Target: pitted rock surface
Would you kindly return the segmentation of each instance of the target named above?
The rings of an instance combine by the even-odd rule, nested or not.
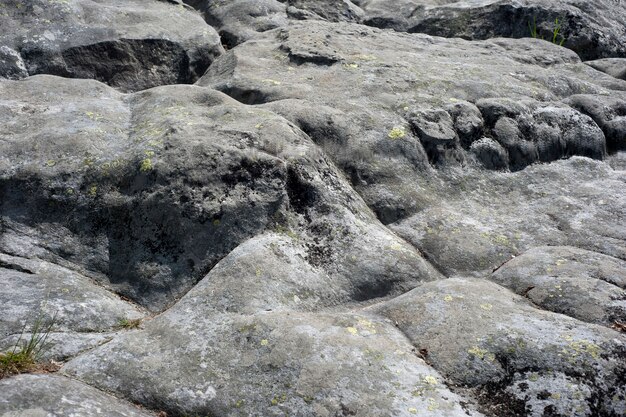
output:
[[[626,161],[625,5],[617,1],[529,0],[520,1],[244,0],[39,0],[28,2],[12,0],[0,4],[0,66],[0,367],[33,340],[42,340],[25,375],[0,369],[0,416],[247,416],[356,417],[437,416],[537,417],[556,416],[623,417],[626,413]]]

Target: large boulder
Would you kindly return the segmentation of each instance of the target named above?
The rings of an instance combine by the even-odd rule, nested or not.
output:
[[[448,0],[420,0],[411,2],[419,5],[412,11],[406,29],[410,32],[418,32],[447,37],[459,37],[467,39],[485,39],[497,37],[528,38],[533,36],[573,50],[584,60],[626,56],[626,28],[623,23],[626,19],[626,9],[622,3],[612,0],[583,1],[573,0],[504,0],[483,0],[479,1],[467,0],[458,1]]]
[[[566,415],[587,416],[621,416],[626,410],[626,364],[620,358],[626,354],[626,338],[613,330],[580,322],[568,317],[535,309],[527,300],[487,281],[452,278],[446,280],[425,284],[372,310],[392,320],[435,369],[480,399],[481,408],[486,414],[524,416]]]
[[[258,311],[252,315],[214,312],[215,299],[205,297],[212,293],[201,288],[193,290],[166,312],[147,324],[145,330],[127,334],[66,364],[63,371],[88,383],[154,409],[163,409],[172,415],[285,416],[320,416],[351,415],[367,417],[382,416],[480,416],[464,405],[462,399],[448,389],[442,377],[414,353],[405,336],[388,321],[371,315],[358,313],[309,313],[289,311]],[[250,294],[249,305],[258,309],[265,294],[261,291]],[[204,287],[211,285],[212,276],[208,276],[199,286]],[[262,280],[272,287],[272,279],[262,276]],[[225,268],[231,269],[235,266],[227,261]]]
[[[350,299],[367,299],[393,294],[439,276],[413,248],[384,228],[319,148],[303,132],[283,118],[267,110],[243,105],[219,92],[195,86],[165,86],[126,96],[96,81],[74,80],[38,75],[27,80],[0,82],[2,116],[0,166],[1,223],[0,250],[17,257],[35,257],[65,266],[87,276],[153,310],[162,309],[186,292],[222,258],[244,241],[264,231],[275,230],[293,235],[309,263],[351,283],[345,287]],[[382,252],[388,255],[383,263],[377,259]]]
[[[151,1],[149,5],[140,0],[118,0],[96,1],[78,0],[58,1],[36,0],[24,2],[19,0],[4,0],[0,12],[0,25],[3,29],[0,35],[0,77],[15,79],[37,74],[49,74],[67,77],[96,79],[124,91],[135,91],[166,84],[192,83],[203,74],[213,60],[223,52],[219,37],[214,29],[207,25],[197,13],[182,6],[162,1]]]

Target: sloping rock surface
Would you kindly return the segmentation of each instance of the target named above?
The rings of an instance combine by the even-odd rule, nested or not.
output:
[[[94,417],[98,416],[117,417],[146,417],[154,415],[135,406],[116,399],[82,383],[64,377],[44,375],[21,375],[10,379],[0,381],[0,414],[5,417],[77,416]]]
[[[187,1],[39,0],[25,3],[6,1],[0,7],[0,58],[0,366],[52,325],[34,360],[62,363],[28,368],[57,374],[12,375],[0,380],[0,416],[304,416],[335,417],[448,416],[530,417],[563,416],[622,417],[626,412],[626,87],[622,74],[624,5],[606,1],[416,1],[340,0]]]
[[[15,79],[37,74],[49,74],[75,78],[91,78],[104,82],[123,91],[135,91],[166,84],[193,83],[223,50],[217,32],[202,22],[200,16],[182,6],[163,1],[117,0],[96,1],[86,0],[66,0],[60,1],[38,0],[5,0],[0,6],[0,77]]]

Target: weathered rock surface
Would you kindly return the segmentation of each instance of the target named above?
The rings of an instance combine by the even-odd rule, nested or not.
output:
[[[626,263],[622,260],[571,247],[544,247],[533,248],[503,265],[492,275],[491,280],[517,293],[526,297],[541,308],[574,317],[584,321],[610,326],[617,322],[626,322]]]
[[[257,415],[270,416],[350,415],[367,416],[409,416],[413,415],[450,416],[480,415],[463,409],[460,398],[448,390],[441,377],[414,354],[404,335],[388,322],[372,316],[355,313],[308,313],[261,311],[252,315],[211,313],[213,301],[204,297],[204,291],[194,289],[175,306],[146,325],[145,331],[125,335],[92,352],[69,362],[63,371],[107,391],[111,391],[151,408],[165,410],[173,415],[218,415],[241,416]]]
[[[626,58],[606,58],[585,62],[589,65],[598,70],[606,73],[616,78],[626,80]]]
[[[446,275],[487,275],[512,258],[535,246],[573,246],[626,260],[626,228],[623,220],[626,215],[626,204],[623,191],[626,179],[625,171],[615,171],[605,164],[584,158],[573,158],[546,165],[536,165],[512,174],[493,173],[488,175],[478,172],[456,170],[449,173],[436,192],[443,197],[422,211],[390,225],[391,229],[413,244]]]
[[[367,207],[305,133],[274,113],[245,106],[216,91],[190,86],[162,87],[126,97],[99,83],[38,76],[22,82],[7,82],[0,85],[5,99],[1,169],[2,210],[6,233],[0,243],[5,252],[26,257],[32,254],[79,269],[91,277],[156,311],[184,293],[225,255],[247,239],[267,229],[283,230],[303,239],[300,243],[308,262],[352,283],[344,289],[358,300],[381,296],[439,276],[413,249],[381,226]],[[23,130],[35,120],[41,129],[34,132]],[[380,262],[380,254],[387,253],[386,261]],[[66,126],[50,130],[47,125]],[[57,93],[45,98],[51,89]]]
[[[626,19],[626,7],[622,2],[610,0],[585,1],[571,0],[523,0],[519,1],[483,0],[464,0],[460,1],[446,0],[421,0],[413,1],[409,0],[405,2],[416,4],[417,8],[413,10],[409,19],[407,30],[411,32],[419,32],[448,37],[459,37],[467,39],[485,39],[497,37],[528,38],[534,32],[538,38],[545,39],[573,50],[584,60],[612,57],[626,57],[626,27],[623,23]]]
[[[482,165],[500,169],[518,170],[537,161],[546,162],[573,155],[580,155],[603,159],[608,135],[612,149],[618,149],[626,134],[621,108],[624,103],[626,83],[592,70],[568,50],[543,42],[505,39],[476,43],[383,31],[357,25],[310,22],[293,23],[287,28],[268,32],[254,41],[243,44],[218,59],[197,84],[214,87],[248,104],[261,104],[293,121],[329,154],[384,223],[394,222],[428,206],[433,183],[431,167],[469,165],[476,156]],[[615,107],[617,112],[595,116],[607,133],[602,132],[590,110],[584,114],[561,102],[583,92],[590,93],[587,99]],[[483,135],[495,140],[503,149],[481,151],[470,146]]]
[[[535,37],[573,50],[584,60],[617,57],[626,58],[626,6],[621,2],[613,0],[582,1],[572,0],[401,0],[390,3],[385,0],[340,0],[336,1],[302,0],[265,0],[261,1],[237,0],[226,2],[216,2],[208,0],[184,0],[189,4],[201,10],[209,23],[217,27],[229,45],[233,46],[254,38],[261,32],[288,25],[290,20],[323,20],[333,22],[353,22],[375,27],[392,29],[403,32],[422,33],[451,38],[456,37],[473,40],[481,40],[500,37],[513,38],[528,38]]]
[[[64,377],[49,375],[21,375],[12,378],[0,381],[0,414],[4,417],[34,417],[57,416],[75,416],[94,417],[98,416],[115,417],[146,417],[154,415],[144,411],[135,406],[118,400],[82,383]]]
[[[53,321],[56,331],[99,332],[111,329],[119,325],[121,319],[137,319],[145,316],[142,311],[129,303],[122,300],[94,283],[87,277],[45,261],[26,259],[0,254],[0,300],[4,313],[0,318],[0,335],[5,336],[19,333],[23,330],[28,331],[28,327],[38,319],[45,323]]]
[[[65,362],[58,375],[11,376],[0,382],[0,415],[147,415],[137,404],[157,416],[358,416],[622,417],[626,412],[626,87],[620,60],[623,55],[623,5],[600,1],[446,1],[322,0],[204,1],[39,0],[25,4],[9,1],[0,6],[0,52],[0,303],[0,356],[31,338],[36,322],[56,320],[38,359]],[[547,41],[491,37],[525,37],[535,24],[539,36],[546,36],[558,17],[566,49]],[[473,41],[411,33],[417,30],[486,41]]]
[[[614,360],[626,354],[626,338],[606,328],[585,324],[568,317],[535,309],[521,297],[513,295],[498,285],[481,280],[451,279],[426,284],[373,309],[396,323],[398,327],[425,356],[433,367],[459,385],[483,392],[479,397],[484,401],[485,412],[495,414],[544,416],[548,414],[586,416],[620,416],[626,408],[626,363]]]
[[[100,80],[123,91],[135,91],[165,84],[193,83],[223,50],[218,36],[214,29],[204,23],[198,14],[179,5],[161,1],[151,1],[149,5],[139,0],[109,0],[105,1],[71,0],[56,1],[38,0],[27,1],[7,0],[0,5],[0,25],[3,29],[0,38],[0,77],[15,79],[37,74],[49,74],[75,78],[90,78]]]

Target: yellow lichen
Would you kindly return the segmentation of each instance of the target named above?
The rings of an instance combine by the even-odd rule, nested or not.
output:
[[[429,398],[428,401],[429,404],[427,408],[429,412],[430,411],[434,411],[438,409],[439,409],[439,404],[433,398]]]
[[[467,352],[481,359],[485,359],[485,358],[490,352],[477,346],[473,346],[472,348],[468,349],[468,351]]]
[[[261,346],[267,346],[269,343],[268,339],[262,339],[260,342]]]
[[[405,129],[402,127],[395,127],[389,131],[388,136],[390,139],[394,140],[404,138],[406,135]]]
[[[143,172],[148,172],[152,170],[153,168],[153,164],[151,159],[149,158],[145,158],[147,159],[142,160],[140,166],[140,171]]]
[[[447,302],[451,302],[453,299],[454,298],[450,295],[445,295],[447,296],[444,296],[443,300]]]
[[[439,382],[437,380],[434,376],[430,375],[428,375],[423,378],[424,382],[430,385],[435,385]]]
[[[404,248],[403,247],[402,245],[398,243],[395,243],[388,247],[388,248],[394,251],[400,251]]]
[[[413,407],[412,407],[408,409],[408,412],[412,414],[417,414],[417,409]]]
[[[484,303],[480,305],[480,308],[486,311],[491,311],[493,307],[492,304],[486,303]]]
[[[354,327],[347,327],[346,329],[349,333],[353,335],[357,335],[358,334],[358,330]]]

